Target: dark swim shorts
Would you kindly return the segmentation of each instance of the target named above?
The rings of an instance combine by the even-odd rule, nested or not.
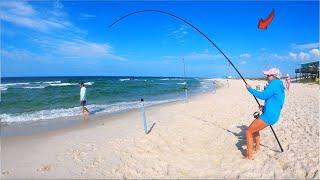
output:
[[[86,104],[86,100],[81,100],[83,101],[80,101],[81,106],[85,106]]]

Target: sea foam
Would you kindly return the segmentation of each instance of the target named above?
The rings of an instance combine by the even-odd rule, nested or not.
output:
[[[81,115],[81,111],[80,107],[71,107],[73,108],[60,109],[42,110],[40,111],[17,114],[0,114],[0,118],[2,123],[8,123],[6,124],[21,122],[36,121],[43,120],[47,120],[65,117],[77,116]],[[130,102],[121,102],[107,105],[105,104],[92,104],[87,106],[87,107],[92,114],[105,113],[113,113],[125,111],[138,108],[142,107],[140,101],[134,101]],[[171,102],[180,100],[182,99],[167,99],[169,100],[147,101],[144,102],[145,106],[149,106],[159,104]]]

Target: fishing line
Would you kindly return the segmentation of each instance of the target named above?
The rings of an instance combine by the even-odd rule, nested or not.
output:
[[[222,50],[206,35],[196,27],[187,21],[171,13],[165,12],[166,11],[148,9],[146,10],[141,10],[133,12],[130,13],[123,16],[116,20],[111,24],[110,23],[109,28],[113,27],[116,24],[127,17],[128,17],[135,14],[147,12],[155,12],[168,15],[180,20],[187,24],[193,28],[209,41],[227,60],[230,64],[236,71],[246,85],[247,85],[247,83],[245,79],[244,79],[242,75],[232,62]],[[283,152],[283,149],[273,129],[271,125],[270,126],[270,127],[279,145],[282,152]],[[260,108],[260,104],[259,102],[255,96],[253,96],[255,100],[259,106]]]

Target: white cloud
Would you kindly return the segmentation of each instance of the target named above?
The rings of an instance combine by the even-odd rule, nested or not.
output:
[[[128,59],[124,57],[112,54],[107,54],[105,58],[108,59],[110,59],[120,61],[128,61]]]
[[[280,55],[276,53],[272,54],[271,53],[271,58],[279,60],[285,60],[289,59],[289,57],[285,55]]]
[[[0,4],[0,7],[2,11],[0,13],[0,19],[20,26],[29,28],[30,29],[43,32],[47,32],[52,29],[65,29],[70,27],[70,23],[66,21],[62,20],[57,20],[57,19],[41,17],[32,7],[32,6],[23,1],[4,1],[6,2]]]
[[[309,43],[305,44],[291,44],[291,48],[294,48],[286,54],[282,55],[283,54],[271,53],[264,53],[258,57],[260,60],[271,59],[269,60],[294,61],[300,62],[304,61],[308,61],[319,60],[320,54],[319,48],[319,43]]]
[[[240,56],[239,57],[244,59],[248,59],[251,58],[251,54],[247,53],[243,53],[245,54],[240,54]]]
[[[66,58],[70,58],[74,59],[76,58],[81,59],[79,58],[92,59],[100,59],[126,61],[127,59],[121,56],[117,55],[112,51],[112,47],[109,44],[105,43],[98,43],[90,41],[85,40],[81,38],[65,39],[58,39],[50,37],[41,37],[38,39],[33,39],[34,42],[38,44],[39,48],[40,48],[49,53],[57,57]]]
[[[309,54],[304,52],[300,52],[298,56],[300,60],[304,61],[309,60],[310,56]]]
[[[40,61],[47,60],[47,57],[41,56],[39,56],[39,55],[23,49],[12,49],[8,50],[2,49],[1,52],[1,58],[4,60],[19,60],[23,61],[30,60]]]
[[[251,58],[252,57],[251,54],[247,53],[244,53],[239,55],[239,61],[240,59],[239,64],[242,65],[247,64],[247,60]]]
[[[294,60],[298,59],[297,58],[297,53],[289,52],[289,57]]]
[[[118,60],[123,61],[128,60],[125,58],[117,55],[111,52],[111,46],[106,43],[98,43],[85,40],[84,36],[86,33],[84,30],[80,29],[67,20],[66,21],[67,14],[63,10],[63,5],[58,1],[54,2],[53,6],[53,10],[48,7],[47,8],[37,9],[43,11],[38,11],[25,1],[5,1],[4,3],[0,3],[1,9],[0,15],[0,19],[8,22],[40,32],[32,36],[30,43],[38,49],[42,49],[45,54],[38,54],[53,60],[63,58],[84,58],[88,59],[93,58]],[[35,59],[36,54],[22,49],[7,49],[4,57],[11,58],[15,56],[17,60],[30,58],[31,59]]]
[[[300,44],[294,44],[294,43],[290,45],[295,49],[303,50],[308,49],[312,49],[319,48],[319,42],[314,43]]]
[[[1,10],[3,10],[12,14],[21,15],[29,16],[35,14],[35,12],[31,6],[26,3],[22,1],[2,1],[0,4]]]
[[[57,48],[59,54],[68,56],[77,57],[89,58],[90,57],[94,58],[103,57],[104,57],[111,52],[110,51],[111,47],[109,45],[105,44],[99,44],[97,43],[80,40],[71,40],[67,41],[60,41]]]
[[[127,59],[123,57],[116,55],[112,53],[112,47],[107,44],[101,44],[93,42],[86,41],[79,39],[75,39],[73,40],[59,41],[57,48],[55,49],[57,53],[63,56],[77,58],[85,58],[90,60],[90,58],[110,59],[115,60],[123,61],[127,61]]]
[[[177,39],[179,39],[179,42],[184,42],[183,38],[187,36],[189,27],[186,25],[185,24],[181,25],[178,29],[171,31],[168,35],[168,36],[172,36]]]
[[[243,60],[238,63],[242,65],[243,65],[247,63],[247,61]]]
[[[81,20],[85,20],[96,17],[96,16],[91,14],[81,13],[79,19]]]
[[[58,61],[61,59],[65,60],[66,59],[74,59],[85,60],[90,61],[95,59],[100,60],[108,60],[127,61],[127,58],[117,55],[112,53],[111,48],[108,44],[100,44],[92,42],[80,40],[66,40],[62,41],[59,40],[55,41],[58,44],[53,46],[54,42],[48,42],[42,46],[46,48],[46,54],[39,54],[28,51],[23,49],[11,48],[7,50],[3,49],[1,55],[4,60],[32,60],[41,61],[45,60],[49,61]]]
[[[319,49],[312,49],[308,52],[310,53],[314,56],[319,57],[320,56],[320,52]]]
[[[62,9],[64,7],[62,3],[61,4],[60,0],[55,0],[54,3],[54,8],[57,9]]]
[[[318,52],[316,48],[315,50],[311,50],[309,51],[310,53],[302,51],[298,52],[292,52],[290,51],[287,55],[283,55],[275,53],[271,54],[267,54],[263,57],[261,56],[258,58],[263,59],[270,59],[286,61],[286,60],[299,61],[303,61],[314,60]]]

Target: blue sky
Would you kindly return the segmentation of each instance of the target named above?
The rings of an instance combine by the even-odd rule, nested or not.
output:
[[[261,76],[261,71],[266,68],[277,67],[284,73],[294,74],[294,69],[302,63],[319,60],[319,2],[315,1],[268,2],[270,1],[235,2],[229,1],[225,2],[211,1],[200,2],[182,1],[171,2],[165,1],[154,2],[138,1],[117,2],[107,1],[96,1],[92,2],[80,1],[11,1],[2,0],[0,14],[1,22],[1,73],[3,77],[14,76],[85,76],[92,75],[119,76],[183,76],[183,70],[182,58],[185,58],[187,76],[208,77],[220,77],[228,75],[237,75],[217,50],[212,47],[207,40],[189,26],[171,17],[155,13],[138,14],[128,18],[111,28],[107,28],[114,20],[127,13],[138,10],[149,9],[163,10],[172,13],[189,21],[205,33],[228,55],[244,76]],[[274,7],[276,16],[267,30],[260,30],[256,28],[260,18],[266,18]]]

